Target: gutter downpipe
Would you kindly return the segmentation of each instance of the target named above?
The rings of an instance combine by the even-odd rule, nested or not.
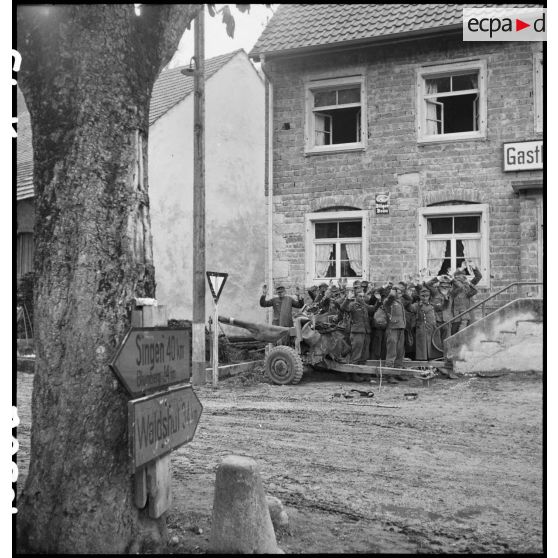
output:
[[[268,214],[267,235],[268,260],[267,281],[269,292],[273,293],[273,196],[273,85],[269,75],[265,68],[265,56],[261,55],[261,67],[266,79],[266,83],[268,92],[267,99],[267,131],[266,140],[267,162],[267,210]],[[270,310],[267,314],[267,322],[270,323],[272,318]]]

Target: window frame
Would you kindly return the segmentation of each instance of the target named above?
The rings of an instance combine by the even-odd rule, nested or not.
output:
[[[340,277],[315,278],[315,248],[316,244],[351,243],[357,243],[359,237],[337,238],[329,238],[320,239],[316,243],[315,234],[315,223],[319,222],[346,221],[352,221],[361,220],[362,224],[362,235],[360,239],[362,254],[362,273],[361,277],[347,278],[348,284],[352,285],[354,281],[366,279],[369,273],[368,266],[368,211],[364,210],[352,210],[347,211],[324,211],[305,214],[305,277],[307,285],[318,285],[329,280],[338,281]],[[340,262],[340,252],[337,253],[336,264],[337,270],[339,270]]]
[[[319,78],[309,79],[305,83],[305,155],[346,151],[361,151],[367,148],[367,112],[366,81],[363,73],[354,75],[330,78]],[[320,112],[332,107],[314,107],[314,91],[320,91],[337,88],[347,87],[360,85],[360,103],[349,103],[334,106],[341,108],[348,108],[360,105],[360,141],[337,144],[321,145],[315,145],[315,137],[316,133],[314,116],[316,112]]]
[[[416,86],[417,94],[416,99],[417,107],[416,111],[417,139],[417,143],[428,143],[485,139],[487,132],[487,81],[486,60],[471,60],[444,64],[421,66],[417,69],[416,78]],[[469,73],[473,70],[478,72],[478,130],[474,131],[439,134],[427,134],[426,87],[426,79],[445,77]],[[440,96],[458,96],[445,93]]]
[[[489,204],[475,204],[452,205],[448,205],[424,207],[418,208],[418,269],[427,269],[427,240],[432,238],[428,235],[427,228],[427,219],[433,217],[456,217],[468,215],[480,215],[480,233],[464,233],[457,235],[453,233],[450,235],[432,235],[440,240],[447,239],[448,236],[456,237],[456,236],[473,238],[480,234],[481,246],[481,261],[480,270],[482,274],[482,278],[478,284],[479,287],[484,288],[490,287],[489,233]],[[434,276],[428,276],[426,280],[432,279]],[[472,279],[473,275],[468,277]]]
[[[533,91],[534,103],[534,129],[536,133],[543,133],[544,129],[543,99],[544,79],[544,61],[542,52],[536,52],[533,57],[533,85],[534,93]]]

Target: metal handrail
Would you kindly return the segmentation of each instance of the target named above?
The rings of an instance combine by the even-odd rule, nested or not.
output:
[[[482,316],[485,317],[485,306],[486,302],[494,298],[512,287],[517,286],[532,285],[532,286],[545,284],[542,282],[515,282],[504,287],[491,295],[482,301],[477,303],[466,310],[448,320],[435,328],[432,334],[432,344],[438,351],[444,354],[443,348],[438,347],[435,342],[435,336],[436,332],[451,323],[480,306],[482,306]]]

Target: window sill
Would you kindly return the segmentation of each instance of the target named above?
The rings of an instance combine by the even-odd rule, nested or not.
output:
[[[465,134],[451,134],[453,135],[430,136],[420,138],[417,140],[417,144],[422,145],[457,142],[466,141],[484,141],[487,139],[486,134],[477,134],[473,135]]]
[[[328,147],[316,147],[309,149],[305,149],[304,155],[309,156],[325,154],[349,152],[353,152],[364,151],[366,147],[362,144],[355,144],[353,147],[347,144],[343,144],[338,147],[326,146]]]

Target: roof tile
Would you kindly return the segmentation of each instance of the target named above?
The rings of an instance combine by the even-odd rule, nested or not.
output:
[[[282,4],[275,12],[250,53],[251,57],[257,59],[263,54],[273,54],[310,47],[318,47],[339,44],[349,41],[362,40],[389,36],[398,33],[427,31],[449,26],[459,26],[462,21],[462,7],[489,7],[497,5],[485,4],[314,4]],[[497,6],[510,8],[517,7],[540,6],[540,4],[506,4]]]
[[[181,70],[187,66],[183,66],[161,72],[154,85],[150,106],[149,125],[153,123],[193,91],[193,77],[182,75]],[[24,112],[19,113],[17,129],[18,133],[17,144],[17,201],[34,196],[33,185],[33,158],[30,116],[25,106]],[[240,49],[236,51],[205,60],[205,78],[208,79],[212,76],[237,54],[244,51]],[[17,100],[24,103],[23,96]]]

